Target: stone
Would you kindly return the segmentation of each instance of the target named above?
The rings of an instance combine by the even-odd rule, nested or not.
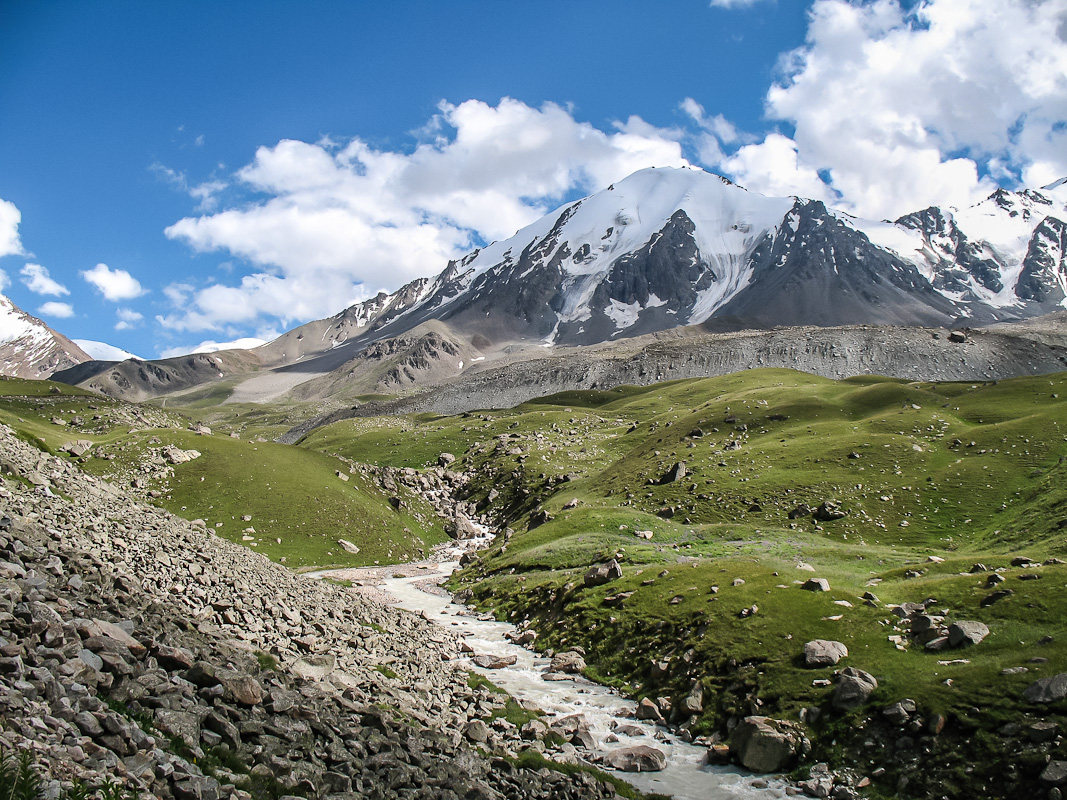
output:
[[[638,704],[635,715],[638,720],[658,722],[662,721],[662,714],[658,705],[651,699],[646,697],[641,699]]]
[[[360,548],[350,541],[343,539],[338,539],[338,544],[347,552],[354,555],[360,553]]]
[[[685,478],[687,474],[686,462],[677,462],[662,476],[658,482],[660,485],[664,485],[679,481]]]
[[[843,643],[830,640],[814,640],[804,644],[804,660],[806,668],[818,668],[836,665],[841,659],[848,656],[848,649]]]
[[[825,522],[835,521],[847,517],[847,512],[841,509],[839,502],[832,500],[826,500],[819,505],[811,515],[818,521]]]
[[[464,733],[467,738],[476,743],[486,743],[490,736],[490,731],[486,723],[481,720],[475,719],[467,723],[464,727]]]
[[[194,663],[185,673],[183,678],[198,687],[203,688],[219,685],[221,682],[213,665],[206,662],[201,661]]]
[[[158,645],[153,653],[158,663],[162,668],[172,671],[182,670],[190,668],[195,661],[194,656],[187,650],[180,648],[163,645]]]
[[[1067,697],[1067,673],[1061,673],[1056,675],[1040,679],[1030,684],[1024,691],[1023,696],[1025,700],[1031,703],[1048,703],[1057,702]]]
[[[846,712],[864,705],[878,685],[877,680],[870,674],[854,667],[847,667],[839,674],[837,684],[832,699],[832,704],[835,709]]]
[[[574,651],[568,651],[554,655],[548,671],[569,674],[578,674],[586,668],[586,663],[581,654]]]
[[[962,620],[951,623],[948,628],[949,646],[954,647],[961,647],[980,643],[989,633],[989,628],[982,622],[970,620]]]
[[[661,750],[645,745],[637,745],[637,746],[622,748],[611,751],[604,758],[605,765],[615,770],[627,772],[651,772],[664,770],[666,763],[666,756]]]
[[[104,637],[120,643],[126,647],[135,657],[141,657],[147,653],[147,648],[118,625],[104,620],[92,619],[83,621],[77,627],[78,632],[83,638]]]
[[[901,618],[907,619],[925,613],[926,609],[925,604],[905,602],[893,607],[892,610],[895,615]]]
[[[703,712],[703,702],[704,698],[703,687],[699,681],[695,681],[689,693],[682,703],[682,709],[688,716],[698,715]]]
[[[290,666],[290,670],[296,675],[304,679],[317,681],[325,679],[337,669],[336,657],[330,653],[318,655],[311,655],[299,658]]]
[[[232,677],[224,677],[222,683],[230,697],[241,705],[250,706],[259,705],[263,699],[263,688],[255,678],[249,675],[238,674]]]
[[[1055,722],[1049,721],[1041,721],[1031,724],[1027,729],[1027,735],[1031,742],[1038,743],[1051,741],[1056,738],[1058,731],[1058,726]]]
[[[481,668],[491,670],[496,670],[505,668],[514,665],[517,661],[517,656],[513,655],[478,654],[471,659],[472,663]]]
[[[1067,761],[1051,760],[1040,774],[1039,779],[1044,785],[1056,787],[1064,785],[1067,781]]]
[[[791,767],[800,751],[802,736],[798,728],[795,724],[760,716],[751,716],[743,719],[732,732],[730,736],[730,748],[734,756],[743,767],[753,772],[762,773],[780,772]]]
[[[583,579],[585,587],[590,588],[602,585],[622,577],[622,571],[621,566],[616,559],[613,559],[605,564],[595,565],[588,570]]]
[[[802,589],[815,592],[827,592],[831,590],[828,582],[825,578],[813,578],[804,582],[801,586]]]
[[[481,537],[482,533],[466,515],[461,512],[457,511],[452,519],[449,520],[445,523],[444,528],[447,535],[454,539],[462,541]]]
[[[917,709],[915,702],[909,699],[905,699],[885,708],[882,712],[883,716],[891,723],[895,725],[902,726],[910,720],[911,716]]]

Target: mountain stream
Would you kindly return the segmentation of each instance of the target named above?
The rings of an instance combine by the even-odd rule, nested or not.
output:
[[[706,748],[686,743],[661,727],[634,719],[636,704],[608,688],[574,675],[565,680],[546,681],[541,677],[551,661],[526,648],[511,643],[507,637],[518,630],[513,625],[496,621],[452,600],[450,594],[437,586],[458,567],[459,547],[437,555],[450,560],[356,570],[330,570],[313,575],[356,580],[371,587],[373,594],[398,606],[458,632],[475,653],[516,657],[516,664],[499,669],[483,669],[471,664],[469,668],[483,675],[524,704],[545,712],[545,722],[575,714],[583,715],[601,755],[618,748],[648,744],[667,755],[667,766],[663,771],[634,773],[613,772],[642,791],[670,795],[679,800],[735,800],[747,798],[766,800],[787,797],[786,783],[776,778],[760,778],[730,767],[713,766],[706,764]]]

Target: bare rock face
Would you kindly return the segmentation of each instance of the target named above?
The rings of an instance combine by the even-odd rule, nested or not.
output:
[[[730,748],[737,761],[744,767],[754,772],[766,773],[783,771],[791,766],[800,752],[805,738],[800,728],[796,724],[761,716],[752,716],[744,719],[733,731],[730,738]]]
[[[817,668],[836,665],[840,660],[848,655],[847,647],[843,643],[830,640],[814,640],[805,644],[804,651],[805,667],[810,668]]]
[[[628,772],[643,772],[660,771],[666,767],[666,756],[661,750],[645,745],[639,745],[633,747],[623,748],[610,752],[605,756],[604,763],[613,769]]]

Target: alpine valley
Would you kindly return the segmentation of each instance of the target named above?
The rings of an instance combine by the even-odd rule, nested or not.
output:
[[[1067,759],[1067,183],[992,195],[971,209],[923,208],[893,221],[860,220],[814,199],[765,197],[698,169],[644,169],[411,283],[297,328],[260,347],[152,360],[92,360],[106,346],[74,343],[4,300],[0,312],[3,364],[0,398],[0,739],[23,756],[0,761],[0,784],[14,796],[251,800],[255,798],[618,798],[665,790],[679,797],[1063,798]],[[591,681],[616,691],[604,720]],[[382,605],[397,597],[418,607],[416,615]]]

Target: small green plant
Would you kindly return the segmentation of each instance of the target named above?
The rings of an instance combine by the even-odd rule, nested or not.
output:
[[[22,751],[16,756],[9,752],[5,753],[0,758],[0,797],[4,800],[37,800],[42,794],[41,779],[35,770],[29,751]]]
[[[467,682],[468,688],[475,690],[480,688],[484,688],[491,692],[498,694],[506,694],[506,690],[499,687],[492,683],[489,679],[478,673],[472,671],[468,672]]]
[[[389,667],[384,665],[376,665],[375,669],[381,674],[388,678],[392,679],[396,679],[398,676],[396,672]]]
[[[261,670],[268,671],[276,671],[280,668],[277,659],[271,654],[257,650],[254,654]]]

